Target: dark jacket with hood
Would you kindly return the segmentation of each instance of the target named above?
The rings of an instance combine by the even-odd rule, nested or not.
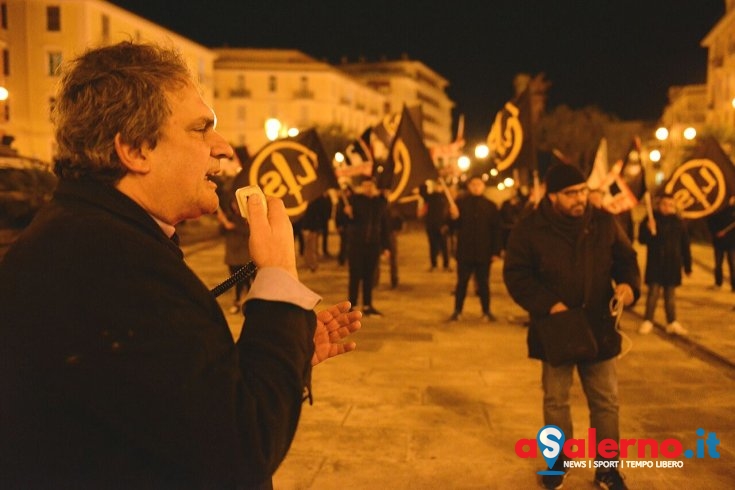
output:
[[[560,301],[570,308],[584,306],[598,344],[598,360],[610,359],[620,352],[620,337],[615,328],[615,321],[609,309],[609,303],[614,294],[613,282],[631,285],[636,299],[640,296],[640,274],[635,251],[627,236],[612,215],[589,205],[583,216],[577,219],[564,216],[555,211],[550,201],[545,197],[538,209],[520,221],[510,234],[503,269],[505,284],[512,298],[530,314],[531,322],[527,339],[530,358],[546,360],[537,332],[537,319],[548,315],[552,306]]]

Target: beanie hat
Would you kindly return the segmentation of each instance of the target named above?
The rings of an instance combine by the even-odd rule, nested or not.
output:
[[[568,187],[587,182],[579,169],[575,166],[568,164],[557,164],[549,168],[545,176],[546,188],[546,193],[556,193]]]

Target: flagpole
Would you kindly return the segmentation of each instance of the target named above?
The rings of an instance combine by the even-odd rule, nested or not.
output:
[[[716,237],[720,238],[724,237],[724,235],[734,228],[735,228],[735,221],[734,221],[724,228],[716,232]]]
[[[443,190],[450,204],[451,205],[456,207],[456,203],[448,188],[448,184],[446,182],[443,177],[439,177],[443,184]]]
[[[647,191],[644,196],[645,205],[648,216],[648,225],[651,232],[654,237],[657,233],[656,223],[653,212],[652,200],[651,199],[650,192]]]

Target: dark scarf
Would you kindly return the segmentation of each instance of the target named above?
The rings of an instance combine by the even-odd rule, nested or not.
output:
[[[578,238],[584,227],[590,212],[589,206],[581,217],[573,217],[560,213],[553,208],[553,205],[548,198],[544,198],[541,202],[540,207],[540,213],[549,224],[561,235],[567,240],[572,243],[576,243]]]

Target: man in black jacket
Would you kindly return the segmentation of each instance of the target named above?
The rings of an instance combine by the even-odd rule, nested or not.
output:
[[[348,264],[349,268],[348,281],[348,293],[351,304],[357,305],[361,285],[363,304],[362,313],[367,316],[382,316],[382,313],[373,306],[372,298],[376,269],[379,265],[380,253],[390,249],[390,233],[387,210],[388,202],[383,192],[377,188],[376,182],[372,178],[363,176],[359,178],[360,185],[349,199],[349,202],[344,211],[349,220],[348,229]]]
[[[616,359],[621,351],[621,338],[609,306],[613,297],[627,306],[640,296],[640,275],[635,252],[628,238],[613,216],[587,204],[588,189],[581,171],[570,165],[560,164],[546,171],[546,196],[536,210],[522,220],[511,232],[507,246],[504,267],[504,280],[510,294],[519,305],[529,312],[531,321],[528,336],[529,357],[542,360],[542,384],[544,392],[544,421],[546,425],[555,425],[563,431],[567,440],[573,438],[569,394],[574,367],[578,371],[590,409],[590,427],[596,429],[598,441],[609,439],[619,442]],[[590,361],[552,365],[549,361],[538,333],[540,319],[574,307],[584,307],[598,347],[598,356]],[[626,488],[621,475],[615,468],[608,471],[598,470],[596,480],[603,488],[616,489]],[[563,475],[543,475],[543,483],[546,488],[561,488]],[[563,454],[555,464],[553,470],[563,472]],[[558,343],[566,343],[575,339],[558,338]]]
[[[63,76],[54,114],[58,154],[55,170],[60,180],[54,197],[9,251],[0,265],[0,358],[4,364],[0,382],[0,488],[271,488],[271,477],[286,454],[295,432],[312,365],[355,347],[339,340],[359,327],[359,313],[348,313],[349,302],[316,313],[312,310],[321,299],[298,281],[292,229],[282,200],[249,198],[250,252],[259,269],[246,300],[243,332],[235,342],[218,302],[185,262],[176,241],[175,224],[216,211],[218,200],[211,177],[219,171],[219,159],[232,156],[232,149],[215,130],[216,117],[200,96],[182,56],[172,49],[126,42],[89,51],[73,62]],[[44,291],[44,303],[38,304],[39,287]]]
[[[491,260],[500,253],[500,217],[497,205],[485,197],[485,183],[480,174],[474,174],[467,180],[467,193],[449,204],[450,217],[455,221],[457,232],[457,279],[454,311],[448,321],[458,321],[461,317],[469,281],[474,276],[482,312],[482,321],[489,322],[496,320],[490,309],[490,294],[489,283]]]

